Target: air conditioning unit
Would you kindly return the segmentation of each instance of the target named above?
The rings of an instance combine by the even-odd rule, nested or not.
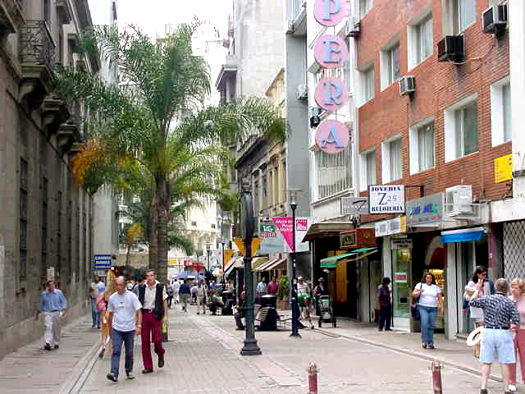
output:
[[[445,203],[446,209],[446,214],[451,217],[454,217],[464,215],[470,215],[473,213],[472,198],[472,185],[458,185],[446,189]]]
[[[404,76],[400,78],[399,83],[399,89],[400,95],[409,95],[415,92],[415,77],[413,76]]]
[[[322,111],[321,108],[317,107],[313,107],[311,110],[310,123],[310,127],[313,128],[317,127],[321,122],[321,116],[320,116]]]
[[[301,84],[297,86],[296,96],[297,100],[304,100],[308,98],[308,92],[306,84]]]
[[[507,10],[507,5],[495,5],[485,10],[482,14],[482,29],[484,33],[489,33],[493,34],[498,35],[502,34],[505,30],[507,26],[508,19]]]
[[[360,33],[360,22],[354,18],[350,18],[346,23],[345,28],[345,36],[347,37],[351,37],[355,38],[359,37]]]
[[[446,36],[437,44],[438,48],[438,60],[443,62],[444,61],[459,62],[463,60],[464,54],[464,36],[460,35],[455,36]]]

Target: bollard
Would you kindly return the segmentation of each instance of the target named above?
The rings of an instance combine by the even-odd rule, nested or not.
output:
[[[312,362],[309,366],[307,370],[308,374],[308,384],[309,390],[307,394],[318,394],[318,375],[319,369],[318,369],[316,364]]]
[[[433,382],[433,390],[434,394],[441,394],[443,393],[442,386],[442,382],[441,371],[443,368],[443,364],[436,360],[434,360],[431,365],[432,376]]]

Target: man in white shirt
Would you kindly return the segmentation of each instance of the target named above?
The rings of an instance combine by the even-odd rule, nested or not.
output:
[[[141,338],[142,346],[142,355],[144,366],[142,373],[146,374],[153,372],[153,364],[150,344],[153,340],[155,352],[158,357],[158,368],[164,367],[164,356],[165,350],[162,345],[162,325],[163,321],[167,323],[167,312],[168,308],[167,299],[167,294],[165,286],[157,281],[153,269],[146,272],[146,284],[139,286],[139,300],[142,305],[143,321],[143,326]]]
[[[111,328],[111,335],[113,343],[113,351],[111,361],[111,371],[106,377],[113,382],[118,382],[119,367],[122,345],[124,342],[125,348],[125,370],[128,379],[135,379],[132,373],[133,365],[133,358],[134,336],[140,335],[142,322],[141,305],[137,297],[131,292],[127,290],[123,276],[116,278],[116,286],[117,292],[111,295],[108,302],[108,310],[109,314],[108,323]]]

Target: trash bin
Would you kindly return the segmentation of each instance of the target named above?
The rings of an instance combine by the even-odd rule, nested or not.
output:
[[[276,308],[277,298],[275,295],[266,295],[261,297],[261,308],[258,313],[265,317],[261,319],[260,323],[259,330],[264,331],[272,331],[277,330],[277,321],[278,317]]]
[[[233,306],[235,303],[235,297],[233,292],[229,290],[225,290],[222,294],[222,298],[224,305],[222,309],[222,315],[233,315]]]
[[[276,308],[277,306],[277,297],[276,295],[268,294],[261,297],[261,307],[271,307]]]

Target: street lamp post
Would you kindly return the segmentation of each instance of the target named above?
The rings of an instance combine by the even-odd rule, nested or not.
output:
[[[244,345],[241,351],[241,355],[245,356],[250,355],[259,355],[262,353],[258,345],[255,337],[254,316],[254,298],[253,277],[251,267],[252,254],[251,247],[254,231],[255,223],[255,219],[253,215],[253,203],[251,193],[249,189],[249,185],[244,184],[243,187],[241,201],[241,220],[242,232],[245,248],[244,266],[245,290],[245,297],[244,310],[246,323],[245,326],[245,336]]]
[[[297,294],[296,265],[296,241],[295,237],[296,223],[296,218],[295,213],[297,206],[297,196],[300,190],[296,189],[289,189],[289,201],[290,207],[292,211],[292,250],[291,254],[292,266],[292,274],[290,279],[292,295],[291,299],[292,315],[292,332],[290,336],[297,338],[301,338],[301,335],[299,333],[299,321],[300,311],[298,303]]]

